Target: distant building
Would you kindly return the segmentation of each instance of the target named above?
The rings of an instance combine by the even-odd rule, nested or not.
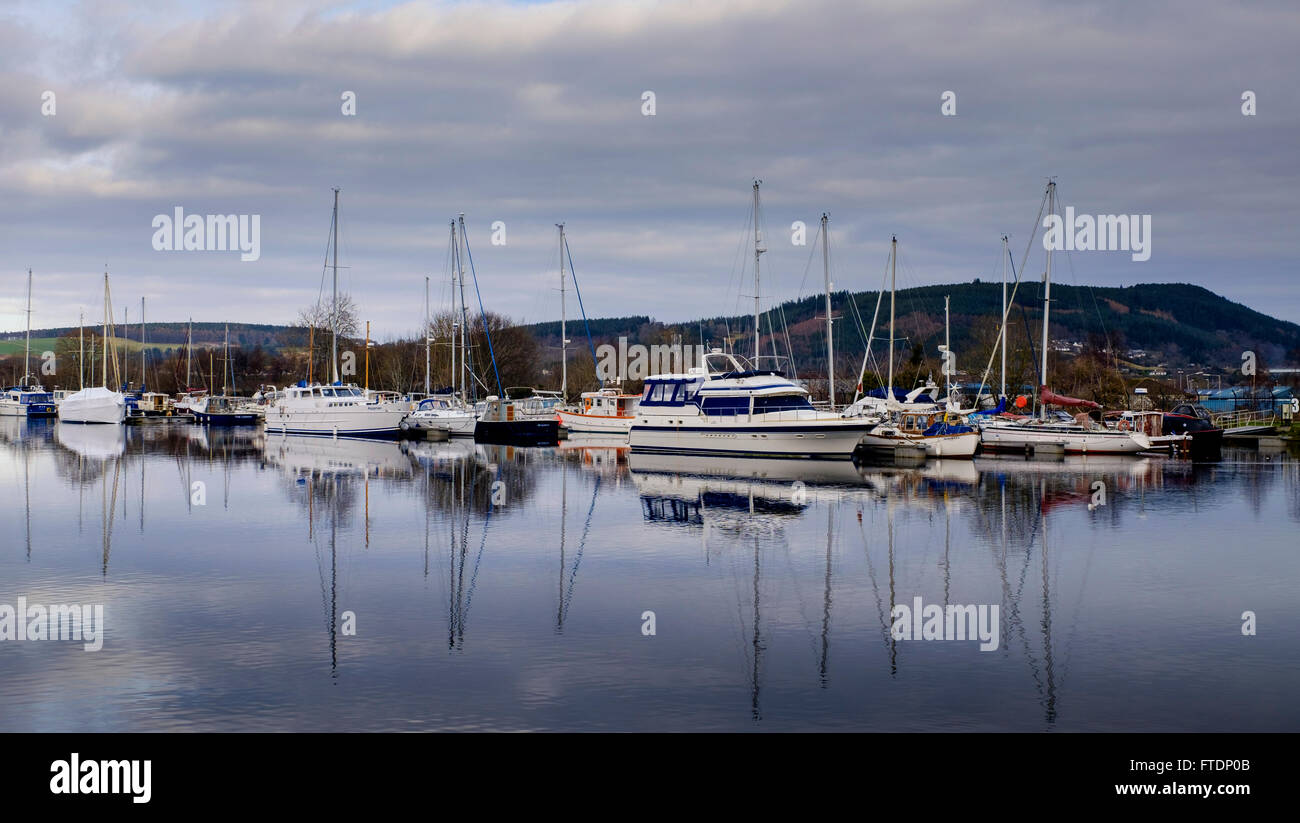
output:
[[[1288,386],[1261,387],[1254,389],[1246,386],[1218,389],[1201,389],[1197,391],[1199,402],[1212,412],[1226,412],[1252,410],[1268,410],[1281,413],[1283,406],[1289,406],[1296,396],[1293,388]]]

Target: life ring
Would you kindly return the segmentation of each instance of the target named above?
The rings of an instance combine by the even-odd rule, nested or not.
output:
[[[1121,431],[1130,431],[1132,427],[1129,419],[1125,418],[1121,418],[1118,424],[1117,428]]]

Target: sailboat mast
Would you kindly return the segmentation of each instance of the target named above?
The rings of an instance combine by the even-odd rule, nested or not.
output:
[[[831,411],[835,412],[834,361],[833,332],[831,294],[831,285],[829,275],[828,226],[828,214],[824,213],[821,218],[822,230],[826,320],[826,331],[828,358],[828,393]]]
[[[141,352],[141,387],[142,393],[146,386],[147,379],[146,374],[146,353],[145,342],[146,338],[145,301],[145,297],[141,297],[141,341],[142,345]]]
[[[1006,377],[1007,311],[1007,272],[1008,250],[1008,236],[1002,235],[1002,267],[1003,271],[1002,286],[1002,319],[1001,342],[1001,397],[1006,398]]]
[[[451,264],[452,266],[450,286],[451,290],[451,316],[452,320],[450,334],[452,356],[450,375],[450,387],[452,395],[456,395],[461,373],[464,369],[465,355],[463,344],[460,345],[460,365],[458,370],[456,355],[457,349],[461,339],[461,325],[456,313],[456,294],[459,265],[459,243],[456,225],[454,218],[450,223]]]
[[[950,297],[945,295],[945,344],[944,351],[946,356],[944,366],[945,381],[946,405],[950,403],[951,395],[951,369],[950,328]]]
[[[562,401],[567,402],[567,315],[564,258],[565,242],[563,223],[557,224],[559,231],[559,242],[561,299],[562,317],[561,322],[562,382],[561,389]]]
[[[463,397],[463,383],[461,376],[464,371],[466,355],[461,334],[461,319],[456,312],[456,296],[459,271],[459,256],[460,248],[456,220],[450,220],[451,231],[452,268],[451,277],[451,313],[452,317],[451,336],[451,345],[454,354],[459,344],[460,350],[460,361],[459,370],[453,356],[451,378],[451,387],[453,396],[458,393],[458,388]]]
[[[429,277],[426,275],[425,302],[425,308],[423,326],[425,341],[425,368],[424,391],[426,398],[430,393],[430,333],[429,310]],[[452,360],[453,375],[454,374],[455,356],[454,346],[451,353]]]
[[[888,382],[886,398],[886,404],[893,402],[894,349],[895,339],[895,302],[897,242],[895,235],[891,239],[891,290],[890,313],[890,328],[888,366]]]
[[[334,196],[333,219],[333,285],[332,300],[330,316],[332,337],[331,359],[332,383],[339,383],[337,347],[338,283],[337,273],[338,243],[338,202],[339,188],[335,186],[333,190]]]
[[[187,366],[186,389],[188,391],[191,385],[191,372],[192,350],[192,316],[189,320],[187,335],[187,343],[186,362]]]
[[[85,367],[84,322],[84,311],[79,313],[79,389],[85,389]]]
[[[102,337],[102,375],[103,387],[107,389],[107,366],[108,344],[109,304],[109,296],[108,275],[105,271],[104,280],[104,319]]]
[[[467,361],[468,348],[467,327],[467,310],[465,294],[464,261],[461,251],[461,245],[464,241],[465,228],[463,212],[458,215],[460,229],[457,241],[457,251],[456,256],[461,298],[461,316],[460,331],[461,353],[461,367],[460,380],[462,404],[468,404],[468,399],[466,375],[468,370]]]
[[[1052,264],[1052,250],[1049,244],[1046,253],[1046,266],[1044,282],[1042,347],[1041,364],[1041,382],[1044,389],[1048,383],[1047,373],[1048,363],[1049,334],[1050,280]],[[1055,214],[1055,184],[1054,180],[1048,183],[1048,215]],[[1042,402],[1040,389],[1040,419],[1046,419],[1046,404]]]
[[[759,189],[761,181],[756,179],[753,184],[754,253],[755,257],[755,267],[754,278],[755,282],[754,313],[755,342],[754,347],[755,357],[753,367],[758,368],[760,345],[760,257],[764,250],[761,246],[761,232],[759,224]]]
[[[28,274],[27,303],[27,323],[24,366],[24,382],[26,382],[30,372],[30,342],[31,318],[32,270],[29,268]]]
[[[229,354],[229,345],[228,322],[225,327],[224,353],[222,395],[233,393],[228,391],[226,381],[227,373],[228,369],[233,377],[233,371],[230,367]]]

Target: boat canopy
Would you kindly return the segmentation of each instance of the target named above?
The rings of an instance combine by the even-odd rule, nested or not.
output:
[[[1040,388],[1040,395],[1041,399],[1044,404],[1095,409],[1100,409],[1101,405],[1092,401],[1060,395],[1053,393],[1046,385]]]

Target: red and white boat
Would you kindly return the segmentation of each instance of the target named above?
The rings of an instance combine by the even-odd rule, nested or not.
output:
[[[639,394],[626,394],[612,387],[597,391],[581,393],[578,411],[561,410],[557,412],[558,421],[566,430],[573,433],[628,434],[635,419],[640,399]]]

